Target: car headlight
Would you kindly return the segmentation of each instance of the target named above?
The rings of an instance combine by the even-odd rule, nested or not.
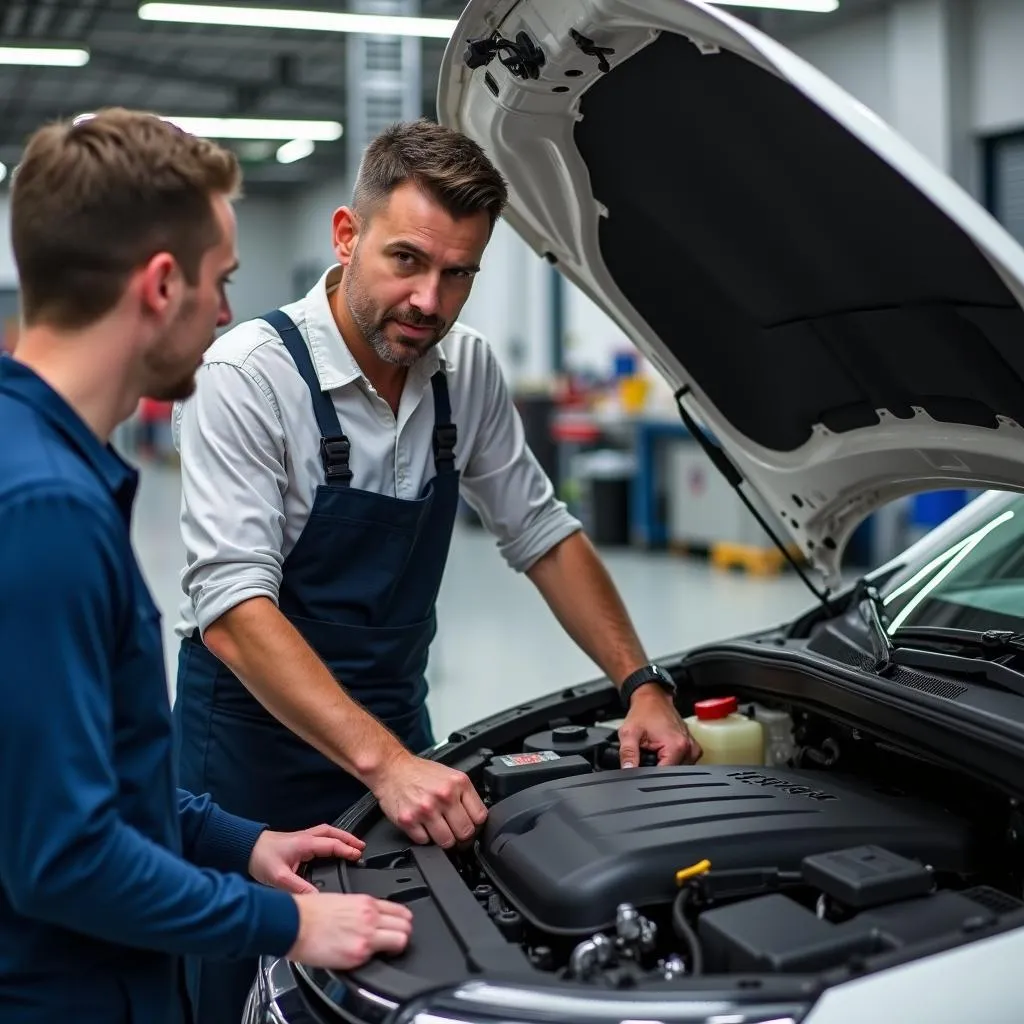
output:
[[[248,995],[240,1024],[316,1024],[299,993],[297,981],[288,961],[282,958],[260,958],[256,979]]]

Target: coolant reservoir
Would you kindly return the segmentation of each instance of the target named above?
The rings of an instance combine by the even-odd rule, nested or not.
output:
[[[737,712],[738,703],[736,697],[723,697],[696,702],[694,706],[695,714],[685,720],[691,734],[701,746],[703,753],[697,764],[763,765],[765,754],[764,730],[760,722],[751,719]]]
[[[744,706],[748,716],[760,722],[764,728],[765,765],[787,765],[795,753],[795,744],[793,732],[793,722],[791,716],[786,712],[765,707],[755,702]]]

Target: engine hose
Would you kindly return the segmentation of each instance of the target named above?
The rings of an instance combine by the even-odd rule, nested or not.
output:
[[[673,901],[672,916],[673,928],[677,937],[683,941],[688,948],[690,959],[690,971],[692,975],[700,975],[703,970],[703,958],[701,946],[696,933],[686,918],[685,911],[688,898],[691,890],[687,887],[682,887]]]

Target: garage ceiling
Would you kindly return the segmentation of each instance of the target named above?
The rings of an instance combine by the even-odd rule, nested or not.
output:
[[[90,51],[90,60],[83,68],[0,66],[0,161],[10,167],[17,163],[24,140],[40,123],[108,105],[143,107],[168,115],[230,116],[346,120],[344,36],[334,33],[199,26],[143,21],[138,16],[139,0],[0,0],[0,45],[81,45]],[[345,166],[344,136],[337,143],[318,143],[312,156],[286,165],[275,160],[278,143],[233,143],[245,163],[247,192],[285,194],[338,173]],[[785,14],[730,7],[730,12],[760,25],[779,38],[852,16],[879,0],[842,0],[840,11],[829,15]],[[437,74],[445,45],[444,39],[423,39],[422,44],[422,92],[424,113],[434,116]],[[338,10],[346,5],[312,0],[246,0],[244,6],[271,6],[276,8]],[[465,0],[421,0],[420,13],[424,17],[457,18]]]

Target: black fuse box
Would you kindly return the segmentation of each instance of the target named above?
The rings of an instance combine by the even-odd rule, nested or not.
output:
[[[552,750],[498,755],[492,758],[483,773],[485,783],[494,801],[502,800],[523,790],[543,782],[591,773],[593,769],[591,762],[579,755],[561,756]]]
[[[930,939],[961,936],[966,928],[990,926],[996,922],[1000,913],[964,892],[940,891],[868,910],[840,923],[818,918],[813,911],[782,894],[774,894],[708,910],[698,918],[698,932],[703,948],[708,973],[772,971],[781,973],[815,971],[844,966],[851,958],[892,951]]]
[[[864,956],[881,951],[879,940],[870,927],[855,920],[840,926],[817,918],[815,913],[782,894],[771,894],[706,911],[699,917],[698,930],[708,971],[718,973],[817,971],[840,965],[854,955]]]
[[[848,908],[860,910],[928,894],[934,886],[933,874],[925,865],[875,845],[866,845],[826,853],[805,858],[802,864],[802,876],[812,886],[819,889]]]

